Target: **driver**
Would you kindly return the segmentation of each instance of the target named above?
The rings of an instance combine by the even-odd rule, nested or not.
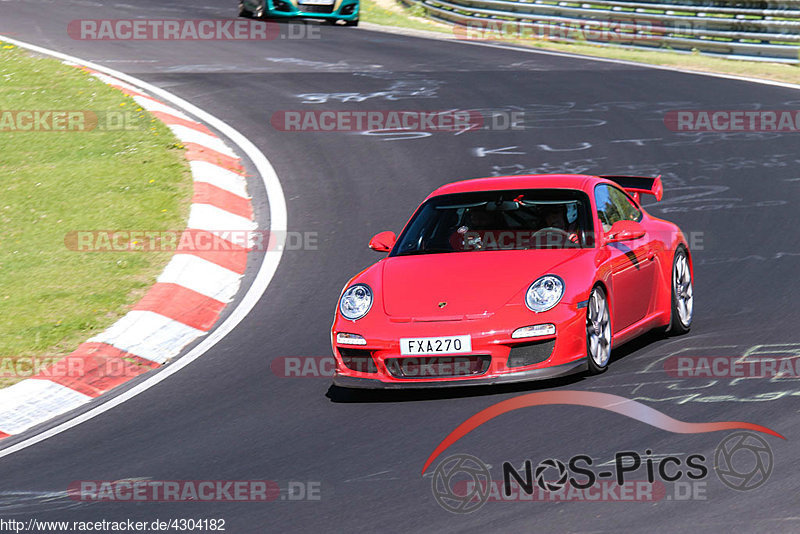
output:
[[[470,230],[486,230],[502,228],[503,224],[499,217],[500,214],[496,211],[491,212],[484,209],[475,209],[473,208],[468,211],[465,223]]]
[[[555,205],[553,206],[549,206],[544,213],[545,227],[551,227],[566,231],[567,224],[563,207],[559,205]]]
[[[566,233],[570,241],[576,244],[579,242],[578,233],[578,226],[577,222],[578,214],[577,204],[573,201],[565,205],[554,205],[544,208],[544,212],[543,216],[544,222],[544,228],[555,228]]]

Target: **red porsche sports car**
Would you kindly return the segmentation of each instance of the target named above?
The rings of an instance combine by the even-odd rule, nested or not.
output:
[[[398,237],[392,231],[379,233],[369,242],[372,249],[389,255],[352,278],[342,291],[332,330],[332,344],[336,362],[335,385],[364,388],[397,388],[486,384],[548,378],[580,371],[598,374],[608,367],[611,348],[656,327],[677,334],[689,331],[693,316],[692,261],[687,241],[677,225],[651,216],[640,207],[639,196],[648,193],[660,201],[663,191],[660,177],[561,175],[531,175],[475,179],[449,184],[437,189],[422,203]]]

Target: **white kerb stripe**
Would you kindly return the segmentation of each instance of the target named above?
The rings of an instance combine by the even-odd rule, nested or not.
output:
[[[143,109],[153,112],[162,112],[181,119],[194,122],[194,121],[184,114],[176,109],[161,103],[149,97],[135,96],[133,98]]]
[[[250,198],[247,192],[246,181],[244,177],[212,163],[201,161],[191,161],[190,165],[194,181],[208,183],[238,196],[248,199]]]
[[[49,380],[27,379],[4,389],[0,390],[0,431],[13,435],[18,434],[36,425],[90,401],[91,397]]]
[[[182,348],[195,339],[207,333],[156,313],[149,311],[132,310],[105,331],[89,340],[89,342],[101,342],[109,344],[119,349],[149,360],[162,364],[179,354]]]
[[[191,207],[187,228],[192,229],[204,230],[212,232],[224,239],[231,240],[225,236],[224,232],[233,231],[253,231],[257,228],[257,224],[253,221],[209,204],[193,204]]]
[[[171,283],[179,285],[224,303],[230,302],[238,290],[240,285],[241,275],[235,272],[193,255],[189,254],[175,254],[157,280],[161,283]]]
[[[95,71],[92,75],[107,84],[118,86],[137,93],[142,93],[141,89],[135,87],[122,81],[104,74],[96,72]]]
[[[210,135],[204,133],[182,125],[168,125],[168,126],[179,140],[185,143],[194,143],[234,158],[238,157],[220,138]]]

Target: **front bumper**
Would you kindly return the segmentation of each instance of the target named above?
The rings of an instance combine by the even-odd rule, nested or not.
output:
[[[337,20],[352,21],[359,18],[359,4],[358,0],[340,0],[329,6],[319,5],[300,4],[297,0],[267,0],[267,3],[265,12],[266,16],[274,18],[293,18],[297,17],[306,18],[330,19]]]
[[[550,367],[514,372],[508,374],[464,379],[433,380],[425,381],[384,381],[379,379],[358,377],[339,374],[334,375],[333,384],[340,387],[364,389],[414,389],[490,385],[548,379],[586,371],[588,367],[585,357],[577,361]]]
[[[363,318],[356,321],[345,320],[338,313],[332,331],[332,343],[336,366],[334,384],[344,387],[361,388],[420,388],[493,384],[546,379],[586,370],[586,308],[577,303],[569,304],[563,303],[546,312],[535,314],[523,306],[504,308],[491,316],[444,320],[418,320],[385,316],[380,309],[374,309]],[[400,339],[468,335],[471,339],[471,350],[465,353],[434,355],[401,355]],[[531,338],[515,339],[510,336],[519,327],[547,323],[555,325],[556,334]],[[366,345],[349,345],[336,343],[338,333],[358,334],[366,340]]]

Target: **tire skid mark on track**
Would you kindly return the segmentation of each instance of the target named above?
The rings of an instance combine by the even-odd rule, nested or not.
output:
[[[105,331],[83,343],[71,354],[32,377],[0,391],[0,439],[15,435],[84,404],[137,376],[160,366],[179,354],[186,345],[209,332],[239,289],[249,249],[240,248],[229,252],[239,256],[238,265],[213,261],[216,256],[195,252],[182,252],[174,255],[157,281],[131,311]],[[193,174],[194,186],[193,203],[185,236],[214,238],[214,230],[254,230],[256,225],[244,177],[230,170],[243,171],[241,161],[234,151],[204,125],[125,82],[71,62],[64,63],[85,71],[107,84],[134,98],[137,103],[167,125],[179,140],[191,148],[186,153]]]

